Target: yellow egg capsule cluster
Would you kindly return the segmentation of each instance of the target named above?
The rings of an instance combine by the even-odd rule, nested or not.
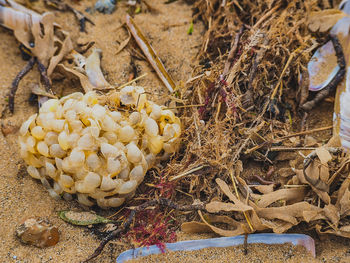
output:
[[[127,86],[121,90],[101,97],[94,92],[85,93],[74,93],[60,99],[51,99],[44,103],[37,114],[32,115],[21,127],[19,140],[21,156],[28,165],[27,171],[33,178],[41,180],[44,186],[48,189],[51,196],[58,198],[62,196],[70,199],[74,193],[80,203],[87,206],[91,206],[96,203],[101,207],[118,207],[127,199],[133,196],[138,185],[142,182],[147,171],[154,165],[157,155],[173,153],[177,147],[181,130],[180,122],[173,112],[148,100],[142,87]]]

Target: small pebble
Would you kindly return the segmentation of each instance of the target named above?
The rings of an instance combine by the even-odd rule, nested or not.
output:
[[[29,218],[19,225],[16,229],[16,235],[22,243],[33,245],[41,248],[56,245],[59,240],[59,235],[58,228],[52,225],[47,219],[39,218]]]

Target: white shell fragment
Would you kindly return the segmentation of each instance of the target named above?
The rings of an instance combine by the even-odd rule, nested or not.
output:
[[[75,93],[60,99],[51,99],[44,103],[38,114],[32,116],[21,126],[19,142],[21,155],[28,165],[27,170],[30,176],[41,181],[52,197],[65,196],[76,196],[79,203],[86,206],[91,206],[95,204],[103,208],[121,206],[126,199],[133,197],[137,187],[143,180],[147,170],[156,164],[158,155],[168,154],[176,151],[181,131],[181,125],[179,120],[173,112],[148,100],[142,87],[127,86],[117,92],[114,91],[106,95],[97,95],[94,91],[86,94]]]

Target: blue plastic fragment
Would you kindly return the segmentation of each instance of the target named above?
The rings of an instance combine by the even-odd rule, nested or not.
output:
[[[115,10],[116,0],[98,0],[95,4],[94,8],[101,13],[107,14],[111,14]]]
[[[310,236],[302,234],[284,234],[264,233],[262,234],[249,234],[247,240],[248,244],[262,243],[263,244],[281,244],[290,243],[294,245],[299,245],[303,246],[310,252],[313,257],[315,257],[315,245],[314,241]],[[240,245],[244,245],[244,235],[239,235],[241,236],[215,238],[196,240],[182,241],[174,243],[166,243],[166,251],[190,251],[213,247],[228,247]],[[160,249],[155,245],[148,247],[144,247],[133,249],[128,250],[124,252],[119,255],[116,261],[118,263],[123,263],[129,260],[146,256],[154,254],[158,254],[162,253]]]

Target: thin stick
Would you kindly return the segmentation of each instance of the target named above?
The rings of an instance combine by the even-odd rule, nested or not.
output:
[[[288,135],[274,139],[274,141],[282,141],[289,138],[294,137],[295,137],[312,133],[321,131],[328,130],[333,128],[333,126],[325,126],[327,127],[323,127],[310,130],[300,132]],[[245,154],[250,154],[250,153],[259,149],[270,144],[272,144],[272,142],[268,141],[266,141],[259,145],[257,145],[245,151]]]
[[[261,23],[275,12],[280,6],[280,4],[278,4],[259,19],[257,23],[252,27],[253,30],[257,28]]]
[[[27,64],[17,75],[13,81],[11,87],[10,93],[8,98],[8,102],[9,108],[12,114],[14,111],[14,98],[20,81],[33,67],[36,62],[36,58],[35,57],[31,57]]]
[[[127,26],[137,43],[160,78],[164,84],[168,89],[171,93],[173,93],[176,86],[175,83],[166,70],[163,64],[159,58],[156,54],[154,50],[140,30],[129,15],[127,15],[126,18],[126,22]]]
[[[52,93],[52,88],[51,81],[47,74],[47,69],[39,60],[38,62],[38,69],[41,75],[41,80],[46,90],[47,91]]]
[[[268,150],[273,151],[290,151],[307,150],[313,150],[317,149],[314,147],[272,147]]]
[[[138,77],[131,80],[132,81],[127,82],[120,86],[116,88],[117,90],[121,89],[126,86],[132,84],[132,83],[141,79],[145,77],[146,75],[147,77],[147,73],[144,73],[144,74]]]
[[[245,27],[244,26],[244,25],[240,28],[239,32],[237,32],[235,37],[234,42],[231,49],[229,53],[224,67],[223,74],[222,73],[224,80],[229,71],[235,55],[237,50],[239,41]]]
[[[206,166],[200,166],[195,168],[194,168],[188,171],[176,176],[171,177],[169,180],[169,181],[173,181],[185,176],[186,176],[201,169],[205,167]]]

